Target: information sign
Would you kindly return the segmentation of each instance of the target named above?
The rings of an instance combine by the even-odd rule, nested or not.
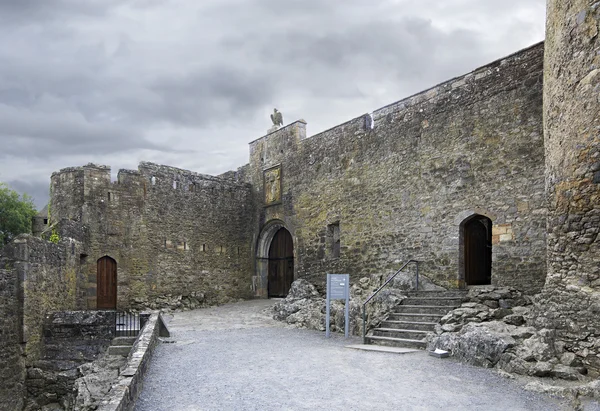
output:
[[[341,299],[345,300],[345,337],[348,338],[349,326],[349,274],[327,274],[327,286],[326,309],[326,337],[330,338],[330,306],[331,300],[336,300]]]

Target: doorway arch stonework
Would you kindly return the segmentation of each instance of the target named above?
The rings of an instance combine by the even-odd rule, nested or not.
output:
[[[287,229],[282,227],[277,232],[273,238],[270,245],[269,254],[268,283],[268,298],[275,297],[285,298],[291,289],[291,285],[294,279],[294,265],[293,240],[290,233]]]
[[[486,210],[477,209],[475,210],[469,210],[459,214],[455,220],[458,224],[459,234],[458,282],[460,288],[465,288],[469,285],[480,285],[491,284],[492,270],[492,261],[493,251],[491,242],[492,222],[496,216]],[[486,280],[474,281],[472,277],[473,272],[466,272],[472,270],[473,262],[473,256],[469,254],[474,252],[480,254],[481,260],[483,260],[478,263],[486,265],[484,270],[486,274],[480,273]],[[477,239],[478,244],[474,244],[470,235],[473,234],[477,235],[477,231],[485,232],[485,239],[480,239],[486,243],[484,245]],[[480,222],[483,227],[477,226],[476,222]],[[482,230],[475,230],[479,227]]]
[[[253,278],[253,289],[256,297],[263,298],[268,298],[269,252],[272,241],[279,230],[283,228],[287,230],[293,238],[292,232],[288,229],[283,221],[279,220],[270,220],[263,228],[259,236],[256,249],[256,267],[255,274]]]

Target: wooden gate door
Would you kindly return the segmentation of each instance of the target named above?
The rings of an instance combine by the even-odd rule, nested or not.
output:
[[[271,243],[269,251],[268,297],[283,297],[287,296],[293,282],[294,270],[293,241],[290,233],[285,228],[281,228],[275,235]]]
[[[467,285],[482,285],[491,284],[491,240],[490,236],[491,224],[491,220],[486,228],[486,222],[479,218],[475,218],[465,224],[464,250],[465,252],[465,278]]]
[[[117,301],[117,265],[115,260],[107,256],[100,258],[97,262],[97,309],[116,309]]]

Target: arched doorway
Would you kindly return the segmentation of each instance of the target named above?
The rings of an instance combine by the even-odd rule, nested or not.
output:
[[[268,279],[268,297],[283,297],[287,296],[294,278],[294,265],[293,242],[292,236],[287,229],[281,227],[275,234],[272,240],[269,248]]]
[[[104,256],[97,261],[97,309],[116,309],[117,301],[117,264],[115,260],[108,256]]]
[[[461,225],[461,241],[462,245],[461,260],[461,269],[463,276],[466,285],[486,285],[491,284],[492,246],[492,221],[487,217],[476,214],[465,220]]]

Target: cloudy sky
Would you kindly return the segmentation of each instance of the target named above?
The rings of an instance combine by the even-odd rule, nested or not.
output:
[[[265,134],[273,107],[281,109],[286,124],[300,118],[306,119],[308,136],[400,99],[540,41],[544,36],[545,0],[0,0],[0,179],[18,191],[32,195],[40,208],[46,203],[50,172],[91,162],[112,166],[114,175],[119,168],[136,168],[139,161],[146,160],[216,175],[247,163],[249,142]]]

